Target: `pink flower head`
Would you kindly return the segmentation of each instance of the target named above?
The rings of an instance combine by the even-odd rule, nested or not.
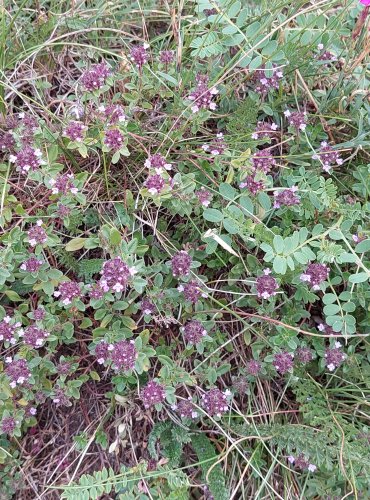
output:
[[[110,73],[109,66],[104,62],[97,64],[93,65],[90,69],[85,71],[81,77],[81,81],[84,88],[88,91],[94,91],[102,88],[106,81]]]
[[[261,180],[256,180],[255,176],[253,175],[249,175],[240,183],[239,187],[242,188],[247,188],[251,194],[255,195],[259,192],[263,190],[265,186],[263,181]]]
[[[172,62],[174,61],[174,52],[170,50],[164,50],[160,52],[159,58],[160,62],[167,65]]]
[[[267,173],[276,165],[276,161],[271,154],[268,149],[264,149],[256,152],[252,157],[252,166],[254,172],[259,171],[263,171],[261,172]]]
[[[192,280],[187,283],[180,284],[177,289],[178,289],[178,291],[183,293],[186,300],[194,304],[198,302],[198,300],[202,297],[206,298],[207,294],[203,292],[202,291],[199,284],[194,280]]]
[[[165,181],[159,174],[157,174],[149,176],[145,182],[145,186],[148,190],[149,193],[154,196],[160,193],[164,190],[166,186],[166,182]]]
[[[197,320],[192,320],[187,323],[182,329],[185,339],[188,344],[197,344],[202,341],[203,337],[207,335],[207,331],[201,322]]]
[[[120,257],[116,257],[110,260],[109,260],[103,264],[103,268],[101,272],[102,276],[100,280],[100,285],[105,292],[111,291],[119,293],[123,291],[126,287],[133,272],[125,262]]]
[[[0,341],[8,342],[11,344],[15,344],[16,342],[16,329],[22,325],[19,323],[14,323],[14,319],[13,321],[9,316],[5,316],[1,322],[0,320]]]
[[[22,172],[20,173],[26,174],[30,170],[36,170],[42,163],[41,158],[42,154],[40,149],[35,149],[27,145],[22,149],[14,155],[9,155],[9,161],[15,164],[17,168]]]
[[[288,120],[289,125],[293,127],[298,131],[305,131],[307,125],[306,120],[306,113],[304,112],[291,112],[290,110],[286,110],[284,113],[285,116]]]
[[[67,126],[65,130],[63,135],[67,137],[72,141],[78,142],[82,142],[85,136],[85,135],[87,128],[83,123],[75,121],[71,121]]]
[[[118,129],[114,128],[116,129],[111,129],[106,131],[104,138],[104,143],[110,150],[117,151],[121,148],[124,141],[124,137],[122,133]]]
[[[278,89],[280,84],[280,80],[283,78],[283,74],[281,70],[274,65],[272,69],[272,76],[267,76],[266,72],[263,67],[258,71],[255,72],[252,81],[256,84],[255,89],[256,92],[262,95],[265,95],[272,90]]]
[[[33,226],[29,229],[27,234],[29,243],[32,247],[36,246],[38,244],[43,244],[47,242],[47,235],[45,231],[41,226],[42,226],[42,221],[38,220],[35,226]]]
[[[207,207],[210,205],[212,198],[212,193],[207,190],[203,187],[201,187],[200,190],[196,191],[195,192],[196,198],[197,196],[199,202],[202,206]]]
[[[259,121],[257,124],[255,131],[251,134],[252,139],[256,140],[261,139],[266,139],[271,138],[275,136],[279,127],[278,126],[277,124],[273,123],[268,123]]]
[[[214,416],[221,417],[222,414],[228,411],[229,407],[226,394],[222,392],[217,388],[214,388],[203,394],[202,399],[202,405],[204,409],[210,416]]]
[[[284,374],[292,370],[293,366],[294,355],[288,352],[281,352],[274,355],[273,364],[278,373]]]
[[[149,156],[145,162],[145,167],[149,168],[153,168],[155,170],[156,174],[160,174],[165,170],[171,170],[172,168],[172,164],[167,162],[165,158],[159,153],[152,154],[154,155]]]
[[[178,404],[173,406],[172,409],[173,409],[179,414],[181,418],[194,419],[198,418],[198,413],[190,397],[188,400],[181,400]]]
[[[64,305],[68,305],[72,303],[76,299],[80,298],[82,293],[80,286],[77,282],[73,281],[66,281],[60,283],[58,289],[54,294],[54,296],[59,298]]]
[[[20,269],[23,271],[30,273],[35,273],[39,270],[43,263],[43,260],[38,259],[35,257],[30,257],[30,258],[26,260],[21,264]]]
[[[359,0],[362,5],[366,6],[370,6],[370,0]]]
[[[260,362],[256,360],[252,359],[246,362],[246,371],[249,375],[257,377],[260,372],[262,367],[262,366]]]
[[[69,193],[73,194],[77,194],[78,190],[75,186],[73,181],[75,176],[72,174],[61,174],[56,177],[56,179],[51,179],[49,183],[52,190],[52,194],[57,194],[66,195]]]
[[[143,402],[145,408],[148,408],[157,404],[163,403],[165,399],[165,390],[163,385],[153,380],[148,382],[146,386],[142,389],[141,394],[141,399]]]
[[[49,335],[50,334],[46,331],[41,329],[34,325],[29,325],[25,330],[23,336],[24,343],[29,346],[34,348],[38,348],[42,346]]]
[[[173,277],[185,276],[189,274],[192,261],[191,257],[186,251],[182,250],[173,255],[171,262],[172,271]]]
[[[325,141],[321,142],[321,147],[317,154],[312,155],[312,159],[321,161],[322,166],[323,170],[328,173],[331,169],[334,164],[339,166],[343,164],[343,160],[340,156],[338,152],[330,145]]]
[[[306,270],[300,277],[301,281],[307,282],[311,284],[312,288],[315,290],[320,290],[320,284],[324,282],[328,278],[329,274],[329,269],[326,265],[319,263],[312,263],[308,265]]]
[[[214,110],[218,107],[214,101],[213,103],[213,97],[219,93],[216,87],[208,88],[208,78],[206,75],[202,75],[198,74],[196,78],[197,82],[197,87],[192,91],[188,97],[188,99],[194,102],[191,108],[193,113],[197,113],[201,109],[207,109]]]
[[[260,298],[268,299],[272,296],[276,295],[279,286],[275,278],[271,276],[271,272],[269,269],[265,269],[262,276],[257,277],[256,281],[257,295]]]
[[[12,360],[10,359],[7,367],[5,371],[6,375],[10,378],[10,386],[14,389],[17,385],[21,385],[28,381],[31,376],[31,373],[28,367],[28,365],[25,359]]]
[[[144,65],[148,62],[149,57],[147,51],[148,46],[149,45],[145,44],[141,46],[132,47],[130,54],[131,59],[140,71]]]
[[[137,358],[138,354],[133,341],[122,340],[112,345],[114,346],[111,350],[111,356],[113,367],[116,371],[125,372],[133,369]]]
[[[282,206],[292,206],[300,204],[300,198],[296,195],[297,187],[293,186],[292,188],[281,190],[277,190],[273,192],[274,198],[274,208],[279,208]]]

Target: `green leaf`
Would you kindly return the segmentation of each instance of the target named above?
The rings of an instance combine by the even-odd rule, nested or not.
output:
[[[7,297],[13,302],[18,302],[23,300],[15,291],[11,290],[7,290],[4,292]]]
[[[110,232],[110,241],[111,245],[116,246],[118,246],[121,242],[121,235],[119,231],[115,228],[112,228]]]
[[[66,244],[65,249],[68,252],[73,252],[79,250],[83,248],[87,239],[88,238],[75,238],[71,240]]]
[[[273,262],[273,268],[276,273],[281,274],[285,274],[287,269],[287,262],[286,258],[278,255],[279,256],[276,256]]]
[[[282,237],[280,235],[276,235],[273,240],[273,244],[277,253],[281,255],[284,251],[284,241]]]
[[[224,198],[228,200],[232,200],[236,197],[237,193],[237,192],[230,184],[226,183],[221,183],[219,187],[219,192]]]
[[[361,283],[367,281],[369,278],[370,280],[370,275],[366,272],[360,272],[362,273],[358,273],[349,277],[349,281],[352,283]]]
[[[218,223],[222,221],[223,220],[223,216],[222,212],[216,209],[208,208],[203,211],[203,215],[204,219],[210,222]]]
[[[356,253],[364,253],[370,251],[370,239],[365,239],[367,240],[362,241],[356,245],[355,250]]]

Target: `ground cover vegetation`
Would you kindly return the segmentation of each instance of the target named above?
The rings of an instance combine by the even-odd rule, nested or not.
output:
[[[0,108],[0,499],[215,499],[357,499],[370,497],[369,330],[369,41],[367,1],[206,0],[6,1],[1,4]]]

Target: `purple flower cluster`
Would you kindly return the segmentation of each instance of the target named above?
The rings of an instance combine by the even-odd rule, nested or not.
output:
[[[246,371],[248,375],[255,376],[255,377],[258,376],[261,371],[262,367],[262,365],[259,361],[252,359],[246,362]]]
[[[279,128],[277,124],[273,123],[263,122],[259,121],[257,124],[255,131],[251,134],[252,139],[256,140],[259,139],[265,139],[273,137],[278,129]]]
[[[266,72],[265,72],[263,67],[261,71],[256,72],[253,77],[253,80],[255,84],[255,91],[261,95],[265,95],[272,90],[278,89],[281,81],[283,77],[283,72],[274,65],[272,69],[272,76],[266,76]]]
[[[320,284],[324,282],[328,278],[329,274],[329,269],[326,265],[318,263],[312,263],[308,265],[306,270],[300,277],[301,281],[308,282],[314,290],[320,290]]]
[[[123,291],[127,286],[130,278],[135,272],[134,268],[130,269],[129,267],[120,257],[116,257],[109,260],[104,263],[101,273],[101,278],[99,283],[104,292],[108,292],[109,291],[118,293]]]
[[[61,174],[56,177],[56,179],[50,179],[49,183],[52,189],[52,194],[59,194],[66,195],[69,193],[73,194],[77,194],[78,190],[75,186],[73,182],[74,178],[74,174]]]
[[[121,340],[108,347],[108,352],[110,352],[110,358],[111,358],[114,370],[122,372],[126,372],[134,368],[138,353],[135,347],[134,341]]]
[[[83,142],[87,128],[83,123],[76,121],[71,121],[67,126],[64,132],[64,135],[72,141],[77,142]]]
[[[207,335],[207,331],[199,320],[190,320],[182,329],[184,336],[185,340],[187,343],[196,345],[202,341],[203,337]]]
[[[186,276],[189,274],[192,261],[192,259],[189,254],[185,250],[178,251],[172,258],[171,263],[172,273],[174,277]]]
[[[293,127],[298,131],[303,131],[305,130],[307,126],[306,119],[306,113],[304,112],[291,112],[290,110],[286,110],[284,113],[285,116],[288,120],[289,125]]]
[[[110,73],[109,66],[104,62],[94,65],[89,69],[84,72],[81,78],[82,85],[86,90],[92,92],[101,89],[104,85]]]
[[[191,397],[189,397],[188,400],[182,400],[177,404],[172,406],[172,409],[176,411],[180,416],[182,418],[191,419],[195,419],[199,416],[193,403]]]
[[[278,373],[284,374],[292,370],[294,362],[294,355],[288,352],[281,352],[274,355],[273,364]]]
[[[193,106],[191,108],[193,113],[197,113],[201,109],[207,109],[214,110],[218,107],[214,101],[213,103],[213,97],[218,94],[218,89],[214,87],[208,88],[208,78],[206,75],[202,75],[198,74],[196,78],[197,82],[197,87],[192,91],[188,97],[188,99],[194,102]]]
[[[69,216],[71,211],[71,210],[68,206],[59,203],[57,206],[57,208],[56,213],[59,218],[63,219]]]
[[[152,315],[156,310],[155,306],[154,305],[148,298],[144,298],[141,302],[140,305],[141,311],[142,311],[144,315]]]
[[[317,328],[318,328],[319,331],[324,333],[327,335],[334,335],[336,334],[332,328],[332,327],[326,324],[322,323],[319,323]]]
[[[38,308],[34,310],[32,314],[33,314],[33,319],[36,321],[41,321],[45,318],[46,314],[45,310],[43,308],[39,307]]]
[[[294,464],[296,468],[303,471],[306,470],[310,472],[315,472],[317,468],[316,465],[309,463],[309,461],[305,458],[303,454],[301,454],[297,456],[299,457],[289,456],[288,459],[289,463]]]
[[[125,123],[127,119],[123,108],[119,105],[112,104],[107,106],[102,105],[98,107],[99,112],[103,114],[104,118],[109,122],[107,123],[111,125],[115,125],[118,123]]]
[[[267,174],[276,164],[275,160],[267,148],[256,152],[252,157],[252,173],[246,177],[240,185],[240,189],[245,187],[252,193],[250,194],[256,195],[259,191],[263,190],[265,186],[264,181],[259,179],[258,177],[260,173]]]
[[[271,270],[266,268],[262,276],[257,277],[256,281],[257,297],[266,299],[272,296],[276,295],[279,286],[276,280],[273,276],[270,276]]]
[[[152,381],[148,382],[146,386],[141,390],[140,396],[145,408],[148,408],[157,404],[160,404],[164,402],[166,396],[164,386],[156,381],[152,380]]]
[[[342,346],[340,342],[336,342],[334,348],[330,348],[326,349],[325,354],[325,364],[329,371],[333,371],[337,368],[344,362],[347,357],[347,355],[341,350]]]
[[[320,52],[317,56],[316,56],[319,61],[332,62],[336,61],[337,59],[337,57],[332,53],[330,51],[324,50],[324,45],[320,43],[317,47]]]
[[[104,138],[104,143],[110,150],[117,151],[122,147],[124,141],[124,137],[120,130],[116,128],[106,130]]]
[[[4,132],[0,134],[0,150],[3,151],[9,150],[12,151],[15,145],[15,140],[12,133],[10,132]]]
[[[102,340],[96,345],[95,350],[95,355],[99,364],[104,364],[110,357],[110,350],[111,352],[113,346],[109,344],[106,341]]]
[[[170,50],[164,50],[160,52],[159,57],[160,62],[166,65],[167,65],[173,62],[174,60],[174,52]]]
[[[73,281],[67,281],[59,283],[58,290],[54,292],[54,296],[60,299],[64,305],[68,305],[72,303],[75,299],[79,299],[81,297],[82,293],[80,286],[77,282]]]
[[[227,145],[224,140],[224,136],[223,133],[217,133],[216,138],[209,144],[204,144],[203,143],[202,148],[205,152],[209,152],[211,155],[215,156],[222,155],[227,148]]]
[[[30,273],[34,273],[38,272],[40,268],[43,264],[43,260],[37,258],[33,256],[23,262],[20,267],[21,270]]]
[[[240,183],[240,188],[247,188],[250,192],[251,194],[255,195],[259,192],[263,190],[265,186],[263,180],[256,180],[256,179],[254,175],[250,175],[245,178],[243,182]]]
[[[207,190],[203,187],[201,187],[200,190],[195,191],[195,195],[198,199],[199,202],[202,206],[207,207],[210,205],[212,198],[212,193]]]
[[[148,62],[149,57],[147,51],[149,47],[147,44],[143,44],[145,45],[133,47],[131,50],[130,55],[131,60],[132,60],[139,70],[141,70],[144,65]]]
[[[253,172],[261,171],[267,173],[276,165],[276,161],[268,150],[269,149],[264,149],[256,152],[252,157],[252,164]]]
[[[26,174],[30,170],[36,170],[42,163],[42,159],[41,161],[42,154],[40,149],[35,149],[27,144],[24,148],[19,151],[14,155],[9,155],[9,161],[15,164],[17,168],[22,172],[20,173]]]
[[[58,406],[67,406],[65,407],[71,406],[71,402],[70,401],[66,395],[63,389],[62,389],[58,387],[58,388],[55,389],[53,399],[53,403],[54,403]]]
[[[28,367],[26,360],[23,359],[13,360],[11,358],[7,358],[6,361],[8,365],[5,370],[6,374],[10,380],[10,386],[14,389],[17,385],[21,385],[28,381],[31,376],[31,373]]]
[[[343,160],[337,151],[325,141],[323,141],[320,148],[319,152],[313,155],[312,159],[321,161],[322,167],[325,172],[330,172],[333,165],[339,165],[339,166],[343,164]]]
[[[149,176],[145,182],[145,187],[148,189],[149,193],[153,195],[153,196],[158,194],[162,192],[166,186],[166,182],[165,182],[164,178],[161,177],[161,175],[156,174],[154,175]]]
[[[27,232],[29,244],[33,247],[37,245],[38,244],[42,244],[46,243],[47,239],[47,235],[45,231],[42,226],[43,222],[42,220],[37,220],[36,225],[31,227]]]
[[[49,335],[48,331],[41,329],[34,325],[30,325],[24,330],[23,337],[24,343],[29,346],[34,348],[38,348],[42,346]]]
[[[144,163],[145,167],[154,169],[156,174],[161,174],[164,170],[168,171],[172,169],[172,164],[167,162],[165,158],[159,153],[155,153],[147,158]]]
[[[305,347],[301,347],[296,350],[296,358],[300,363],[305,364],[306,364],[312,361],[313,357],[312,351],[309,348]]]
[[[295,185],[290,188],[281,190],[277,190],[273,192],[274,198],[274,203],[273,208],[279,208],[282,206],[292,206],[300,204],[300,199],[296,193],[298,189]]]
[[[5,434],[12,435],[14,431],[16,428],[18,422],[16,421],[14,417],[4,417],[1,422],[0,427],[1,433]]]
[[[201,291],[200,285],[194,280],[192,280],[187,283],[180,284],[177,289],[178,289],[178,291],[183,293],[186,300],[194,304],[198,302],[198,300],[202,297],[208,297],[206,296],[208,295]]]
[[[16,342],[16,336],[15,336],[17,328],[21,326],[21,322],[11,323],[12,319],[8,316],[5,316],[1,322],[0,323],[0,341],[8,342],[11,344],[15,344]]]
[[[230,391],[226,391],[226,393],[221,392],[218,388],[214,388],[202,395],[202,405],[204,409],[210,416],[214,416],[221,417],[222,414],[228,411],[229,407],[227,400],[227,395]]]

